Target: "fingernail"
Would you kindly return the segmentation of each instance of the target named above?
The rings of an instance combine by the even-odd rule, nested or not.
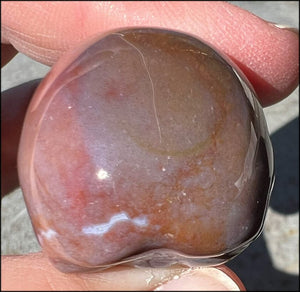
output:
[[[236,283],[225,271],[221,269],[213,268],[192,268],[183,272],[182,274],[173,276],[173,278],[167,282],[157,287],[154,291],[199,291],[203,290],[208,291],[240,291],[245,289],[245,288],[239,279]],[[236,278],[238,277],[232,272]]]
[[[276,27],[281,29],[290,31],[296,33],[298,36],[299,34],[299,29],[294,27],[292,27],[288,25],[281,24],[270,22],[268,22],[272,25]]]

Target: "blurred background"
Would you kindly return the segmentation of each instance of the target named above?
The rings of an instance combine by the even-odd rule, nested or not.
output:
[[[278,104],[264,109],[274,149],[276,179],[262,235],[241,254],[230,262],[227,265],[234,270],[244,283],[247,290],[299,291],[299,91],[298,87],[288,98]],[[17,189],[2,200],[1,209],[1,254],[20,254],[39,251],[40,249],[34,234],[23,199],[21,190]],[[233,4],[241,7],[269,21],[299,29],[299,1],[228,1]],[[42,78],[49,71],[49,67],[40,64],[19,53],[9,64],[2,69],[1,76],[1,91],[36,78]]]

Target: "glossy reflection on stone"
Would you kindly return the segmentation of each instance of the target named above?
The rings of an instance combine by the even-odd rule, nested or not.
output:
[[[201,256],[199,263],[209,263],[210,258],[221,258],[215,262],[221,262],[236,254],[235,250],[249,244],[261,231],[273,179],[272,150],[262,110],[247,83],[232,65],[214,50],[196,38],[182,33],[160,29],[138,28],[112,32],[63,57],[54,67],[39,87],[28,110],[21,140],[18,164],[21,184],[34,228],[41,245],[55,265],[63,271],[76,271],[115,263],[142,252],[163,248],[176,251],[189,256]]]

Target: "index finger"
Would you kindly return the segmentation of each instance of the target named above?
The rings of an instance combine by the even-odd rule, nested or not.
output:
[[[299,48],[298,35],[291,31],[280,29],[248,12],[225,2],[165,2],[161,1],[155,2],[107,2],[15,2],[3,1],[2,6],[2,41],[13,44],[15,48],[36,60],[48,65],[53,65],[65,51],[87,37],[120,27],[129,26],[153,26],[179,30],[196,35],[210,43],[233,59],[246,75],[254,87],[260,100],[263,105],[270,105],[280,100],[293,91],[298,84],[299,68]]]

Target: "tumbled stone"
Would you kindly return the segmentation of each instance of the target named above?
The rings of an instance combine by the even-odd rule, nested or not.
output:
[[[223,262],[243,250],[261,231],[273,180],[272,150],[263,113],[251,87],[235,66],[209,46],[195,37],[178,32],[151,28],[137,28],[116,31],[105,35],[64,56],[54,67],[38,88],[28,110],[21,140],[18,166],[21,184],[31,219],[40,244],[57,268],[65,272],[89,269],[117,263],[129,257],[149,251],[162,251],[150,254],[163,260],[163,254],[178,259],[191,257],[199,264],[217,264]]]

